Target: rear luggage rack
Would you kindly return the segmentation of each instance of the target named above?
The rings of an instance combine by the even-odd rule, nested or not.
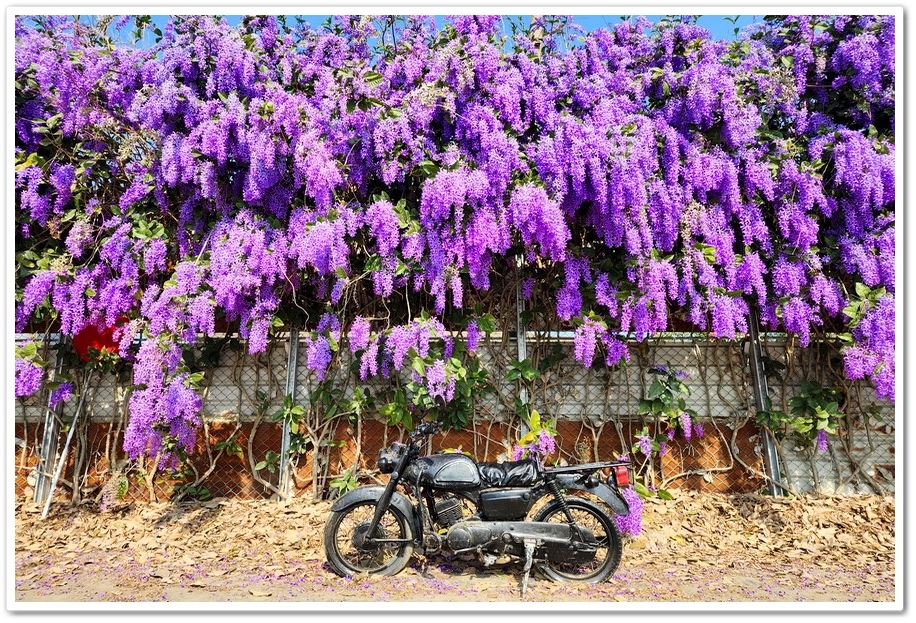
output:
[[[609,484],[615,484],[619,487],[629,487],[632,481],[630,474],[631,464],[627,461],[610,461],[606,462],[602,462],[552,467],[546,467],[544,470],[545,474],[561,474],[578,473],[587,476],[601,470],[607,469],[611,469],[611,474],[608,480]]]

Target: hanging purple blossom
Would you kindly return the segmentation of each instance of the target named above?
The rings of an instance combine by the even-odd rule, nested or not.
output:
[[[74,394],[74,388],[72,382],[62,382],[57,388],[52,391],[49,400],[49,408],[54,409],[59,404],[68,400]]]
[[[690,440],[692,436],[693,430],[692,425],[691,418],[690,414],[686,412],[682,412],[679,417],[680,421],[681,428],[685,439]]]
[[[309,370],[315,372],[317,379],[321,380],[325,378],[328,366],[333,358],[333,354],[328,339],[322,335],[310,337],[306,340],[306,351],[307,359],[306,364]]]
[[[18,398],[33,395],[41,389],[44,377],[44,369],[30,361],[17,358],[15,362],[15,396]]]
[[[819,453],[825,453],[828,449],[828,438],[826,432],[822,429],[818,429],[816,437],[816,451]]]
[[[466,330],[466,344],[469,351],[475,351],[482,333],[478,325],[477,321],[473,320],[468,323]]]
[[[630,511],[628,515],[615,515],[615,522],[622,535],[630,537],[634,537],[639,536],[642,532],[642,521],[644,508],[645,504],[639,494],[631,487],[620,488],[620,492],[627,504]]]
[[[366,318],[359,316],[353,321],[348,334],[348,338],[351,352],[355,353],[360,350],[366,349],[369,343],[371,327],[369,322]]]
[[[451,401],[454,396],[456,382],[455,378],[448,373],[442,360],[437,359],[431,365],[426,368],[425,375],[425,385],[430,397],[435,400],[439,398],[446,402]]]
[[[637,443],[639,446],[641,452],[648,457],[652,455],[652,446],[651,439],[647,436],[644,435],[637,438]]]

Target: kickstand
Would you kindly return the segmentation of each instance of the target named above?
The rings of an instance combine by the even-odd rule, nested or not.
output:
[[[526,592],[533,560],[533,555],[536,543],[534,539],[524,539],[525,562],[524,567],[524,573],[521,590],[521,597],[524,599]]]

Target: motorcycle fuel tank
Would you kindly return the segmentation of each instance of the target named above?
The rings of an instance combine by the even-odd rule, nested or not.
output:
[[[474,488],[480,486],[480,477],[476,462],[468,456],[458,453],[445,453],[418,458],[408,471],[407,478],[412,479],[418,476],[421,484],[445,490],[458,490]],[[417,473],[410,473],[417,469]]]

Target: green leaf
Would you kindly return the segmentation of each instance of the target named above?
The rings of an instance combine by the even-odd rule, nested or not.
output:
[[[17,358],[30,360],[37,356],[38,348],[37,342],[31,341],[16,349],[15,355]]]
[[[374,71],[368,71],[362,76],[366,84],[373,87],[378,86],[384,81],[384,76]]]
[[[641,414],[653,412],[654,406],[654,401],[652,400],[643,399],[638,402],[637,413]]]
[[[541,422],[540,415],[538,411],[533,409],[529,417],[529,424],[531,429],[538,432],[541,428]]]
[[[368,258],[365,265],[365,270],[370,273],[375,272],[381,269],[382,265],[382,259],[380,255],[376,254],[371,254]]]
[[[652,382],[647,393],[647,399],[653,400],[661,396],[666,393],[667,389],[664,384],[657,380]]]
[[[188,376],[185,382],[186,386],[193,388],[197,388],[202,380],[204,379],[205,375],[203,372],[196,372]]]
[[[491,314],[487,313],[477,318],[477,325],[480,330],[486,334],[493,333],[496,329],[496,325],[495,318]]]
[[[419,170],[427,177],[432,177],[438,172],[439,168],[438,164],[430,160],[426,159],[421,161],[416,165]]]
[[[379,413],[386,418],[388,425],[397,425],[402,421],[406,412],[400,405],[393,403],[387,403],[379,408]]]
[[[652,493],[646,486],[639,482],[634,482],[633,487],[638,494],[642,497],[652,497]]]
[[[15,169],[16,171],[33,166],[43,167],[46,163],[45,159],[41,157],[37,152],[33,152],[22,162],[16,165]]]

